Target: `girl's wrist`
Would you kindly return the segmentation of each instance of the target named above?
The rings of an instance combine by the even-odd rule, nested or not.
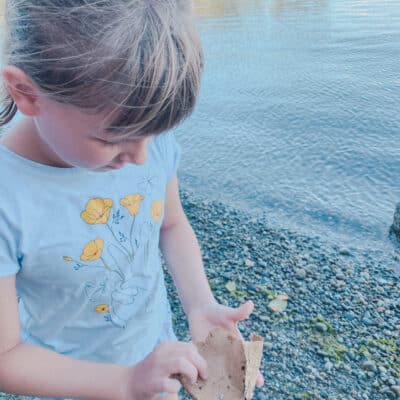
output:
[[[217,300],[216,300],[214,296],[212,296],[202,301],[191,304],[189,307],[185,307],[185,312],[187,317],[190,318],[190,315],[196,312],[205,308],[219,304]]]
[[[119,372],[119,376],[117,379],[117,386],[115,395],[114,400],[135,400],[130,392],[130,383],[132,379],[133,371],[133,366],[123,366]]]

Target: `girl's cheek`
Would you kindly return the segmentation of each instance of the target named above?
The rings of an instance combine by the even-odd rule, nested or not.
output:
[[[94,162],[98,162],[99,163],[104,164],[108,163],[118,157],[118,152],[116,149],[104,147],[100,148],[92,149],[89,156]]]
[[[74,148],[70,149],[69,154],[63,153],[64,159],[68,159],[72,165],[78,165],[84,167],[88,167],[107,164],[111,160],[113,159],[113,155],[108,150],[92,146],[84,146],[82,145],[78,148]]]

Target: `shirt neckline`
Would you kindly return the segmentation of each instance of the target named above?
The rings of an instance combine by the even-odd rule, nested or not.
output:
[[[4,153],[10,160],[31,169],[38,171],[60,175],[66,175],[89,174],[94,174],[114,172],[112,171],[114,170],[98,172],[83,168],[75,167],[60,167],[44,164],[34,161],[22,156],[15,152],[11,150],[6,146],[0,142],[0,152]]]

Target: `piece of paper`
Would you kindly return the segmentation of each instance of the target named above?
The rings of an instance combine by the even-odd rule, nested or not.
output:
[[[180,375],[179,378],[184,388],[191,396],[195,400],[249,400],[250,396],[254,389],[262,357],[263,341],[259,335],[252,334],[251,341],[245,341],[218,327],[210,333],[204,342],[200,342],[196,344],[200,354],[204,357],[208,365],[208,379],[204,381],[200,379],[193,385],[186,376]]]

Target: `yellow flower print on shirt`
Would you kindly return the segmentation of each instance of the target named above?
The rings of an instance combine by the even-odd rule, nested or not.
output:
[[[84,287],[85,295],[90,301],[90,312],[118,327],[124,328],[136,313],[134,303],[143,310],[141,315],[145,318],[150,307],[141,295],[146,292],[152,275],[150,260],[152,252],[158,250],[158,236],[159,224],[164,214],[164,200],[156,197],[150,197],[152,192],[148,192],[150,196],[138,193],[133,193],[120,196],[116,199],[101,197],[93,197],[86,200],[85,208],[80,210],[81,224],[96,225],[87,228],[98,233],[94,234],[95,239],[84,243],[81,249],[81,254],[71,255],[67,251],[62,257],[63,261],[69,264],[76,271],[84,269],[93,271],[96,276],[96,281],[91,279],[86,282]]]
[[[154,222],[159,222],[162,216],[163,212],[163,204],[162,200],[156,200],[152,202],[151,207],[151,215],[153,219]]]
[[[139,212],[141,203],[144,198],[145,197],[139,194],[132,194],[126,196],[120,200],[120,204],[128,209],[129,213],[133,216],[137,216]]]
[[[110,312],[109,311],[109,305],[107,304],[100,304],[96,306],[95,309],[96,312],[101,314],[106,313]]]
[[[85,210],[81,214],[82,219],[89,224],[106,224],[109,218],[110,213],[113,202],[112,199],[95,198],[89,200],[86,205]]]
[[[87,243],[81,254],[80,259],[83,261],[93,261],[98,259],[102,256],[102,252],[104,244],[104,243],[103,239],[99,238],[97,238],[93,241],[89,241],[91,242]]]

